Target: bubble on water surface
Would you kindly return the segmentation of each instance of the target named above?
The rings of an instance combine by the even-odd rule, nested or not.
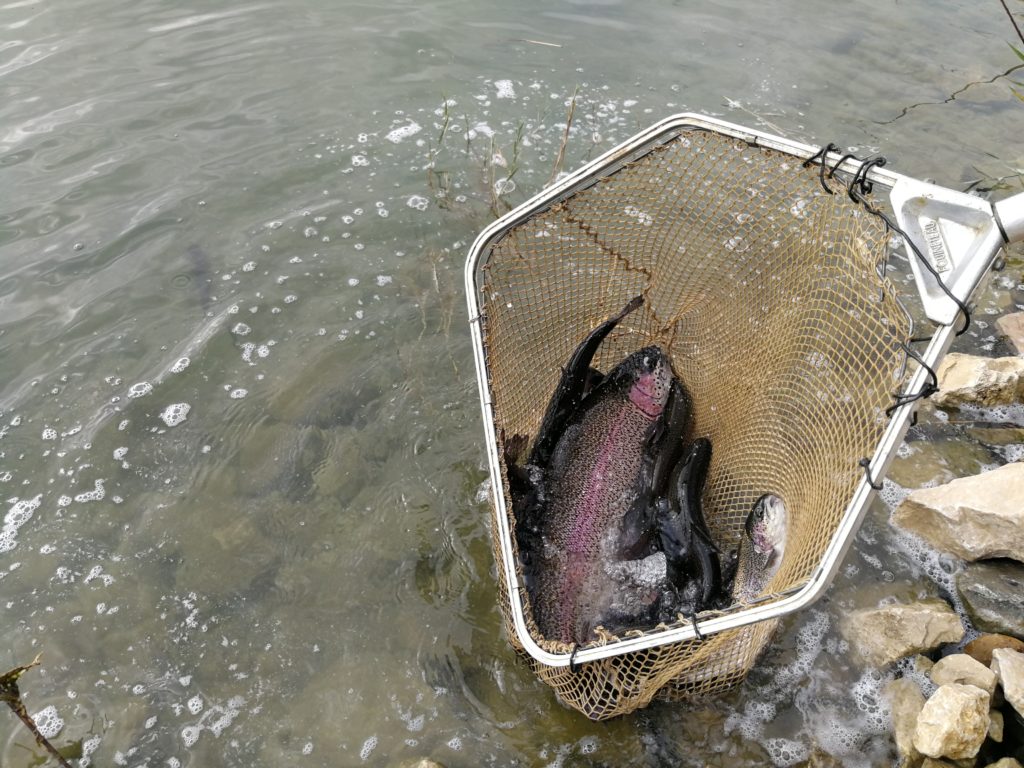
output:
[[[285,296],[283,300],[285,304],[289,304],[293,303],[299,298],[294,294],[290,294]]]
[[[420,195],[413,195],[407,198],[406,203],[408,207],[421,211],[425,211],[429,205],[429,201],[427,198]]]
[[[4,524],[0,532],[0,553],[12,550],[17,544],[16,537],[18,529],[28,521],[40,505],[42,496],[41,494],[31,499],[14,499],[12,505],[4,517]]]
[[[129,389],[127,395],[128,399],[135,399],[150,394],[153,390],[153,385],[144,381],[133,384]]]
[[[126,455],[128,451],[128,447],[123,446],[116,448],[113,452],[113,458],[117,460],[122,460]]]
[[[42,431],[41,438],[43,440],[49,441],[54,440],[59,436],[56,430],[48,427]]]
[[[378,742],[377,736],[373,735],[365,740],[360,750],[360,758],[364,761],[368,759],[370,755],[376,747]]]
[[[398,127],[390,131],[385,137],[389,141],[396,144],[420,132],[423,128],[414,121],[410,121],[407,125]]]
[[[169,427],[174,427],[181,423],[186,419],[191,408],[190,404],[184,403],[176,403],[168,406],[161,412],[160,419]]]
[[[773,738],[765,741],[764,745],[772,759],[774,765],[780,768],[787,768],[807,759],[809,753],[807,745],[785,738]]]
[[[308,755],[312,754],[313,750],[313,742],[306,742],[302,748],[302,755]]]
[[[229,394],[230,399],[241,399],[247,396],[248,392],[245,388],[234,388]]]
[[[47,739],[54,739],[64,727],[64,721],[59,715],[55,706],[50,705],[38,712],[31,715],[32,718],[43,737]]]
[[[181,734],[182,739],[186,748],[191,748],[196,742],[200,734],[200,729],[195,726],[187,726],[182,729]]]
[[[202,698],[198,695],[189,699],[187,703],[187,707],[191,714],[196,715],[202,711],[204,706]]]
[[[170,372],[175,373],[180,373],[184,371],[190,364],[190,358],[186,357],[180,357],[170,368]]]
[[[507,79],[495,81],[496,94],[498,99],[512,99],[516,96],[512,81]]]
[[[361,154],[351,156],[351,164],[356,167],[367,166],[369,165],[369,161],[367,157]]]

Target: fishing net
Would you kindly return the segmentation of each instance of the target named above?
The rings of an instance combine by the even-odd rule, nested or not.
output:
[[[790,155],[713,132],[680,129],[670,137],[594,174],[590,183],[511,225],[490,243],[476,270],[483,347],[496,436],[536,435],[546,404],[573,349],[591,330],[640,294],[644,305],[625,318],[601,346],[594,365],[605,372],[643,345],[660,344],[693,398],[695,436],[710,437],[714,452],[703,501],[707,523],[724,553],[736,548],[750,507],[766,491],[784,498],[790,517],[785,558],[759,600],[770,601],[804,586],[815,571],[864,472],[859,459],[873,455],[888,421],[886,412],[902,380],[910,322],[882,268],[889,237],[884,223],[846,195],[846,189]],[[720,693],[743,679],[769,641],[779,620],[771,619],[694,640],[661,645],[567,667],[548,666],[530,658],[536,673],[568,704],[596,720],[623,714],[658,698],[693,699]],[[493,527],[501,604],[512,643],[520,648],[513,626],[496,506]],[[528,593],[522,588],[526,625],[534,642],[550,653],[572,653],[575,648],[543,637],[534,622]],[[605,633],[590,646],[614,644],[624,639]],[[662,626],[625,633],[634,638],[666,629]],[[502,466],[503,495],[509,499],[508,479]],[[524,584],[521,563],[515,562],[518,584]],[[736,604],[723,613],[745,610]]]

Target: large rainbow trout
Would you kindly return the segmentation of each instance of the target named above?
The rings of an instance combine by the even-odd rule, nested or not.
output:
[[[659,598],[658,576],[664,574],[664,561],[650,564],[646,578],[642,567],[634,569],[627,584],[611,565],[633,560],[645,547],[642,515],[647,507],[650,455],[673,383],[670,362],[658,347],[647,347],[629,356],[588,395],[555,446],[545,477],[546,512],[540,524],[541,550],[533,569],[535,576],[534,603],[535,619],[545,637],[569,643],[584,641],[598,623],[626,619],[622,614],[649,609]]]

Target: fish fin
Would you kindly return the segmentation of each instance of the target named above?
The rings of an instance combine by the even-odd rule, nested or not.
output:
[[[549,460],[556,444],[572,415],[588,391],[588,383],[592,360],[602,342],[621,320],[643,304],[643,296],[637,296],[625,305],[623,309],[591,331],[576,348],[562,372],[561,378],[547,407],[529,461],[539,466],[545,466]]]

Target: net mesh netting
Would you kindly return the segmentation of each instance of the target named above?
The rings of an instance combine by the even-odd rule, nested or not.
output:
[[[888,420],[884,412],[899,386],[910,323],[890,283],[879,275],[888,237],[883,223],[841,193],[828,195],[819,182],[817,167],[802,168],[799,159],[713,132],[683,130],[608,173],[594,171],[592,184],[498,235],[478,267],[482,328],[497,434],[535,436],[563,365],[583,337],[640,293],[646,301],[603,342],[594,365],[606,372],[633,351],[652,343],[663,347],[693,398],[695,435],[710,437],[714,452],[703,503],[709,526],[724,553],[737,547],[747,515],[758,496],[771,491],[785,499],[790,517],[785,557],[764,595],[778,595],[804,585],[818,566],[863,473],[859,458],[873,455]],[[658,697],[677,700],[717,694],[742,680],[770,639],[778,620],[769,620],[695,640],[630,652],[570,669],[531,662],[536,672],[568,704],[596,720],[626,713]],[[524,589],[525,617],[532,636],[547,651],[566,654],[573,648],[540,636]],[[499,575],[500,599],[511,641],[516,644],[506,583]],[[492,526],[500,575],[505,572],[495,518]],[[619,638],[606,635],[594,643],[615,643]]]

